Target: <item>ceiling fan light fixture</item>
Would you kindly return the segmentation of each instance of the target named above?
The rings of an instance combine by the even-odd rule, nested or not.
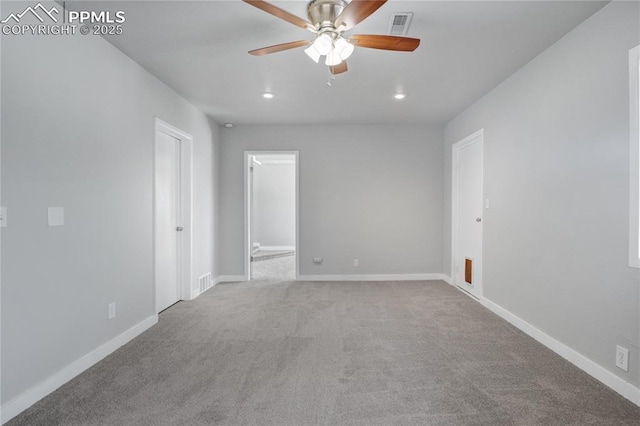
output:
[[[314,62],[319,63],[320,58],[321,56],[317,51],[313,45],[304,50],[304,51]]]
[[[339,65],[342,61],[342,59],[336,50],[335,49],[330,51],[328,55],[326,56],[325,65],[330,66],[334,66]]]
[[[420,39],[413,38],[396,35],[384,35],[366,34],[346,36],[342,33],[352,30],[358,24],[378,10],[388,0],[311,0],[307,5],[307,12],[308,20],[301,18],[286,11],[265,0],[242,0],[250,5],[298,27],[308,30],[315,35],[312,42],[308,39],[283,43],[252,50],[247,53],[256,56],[261,56],[301,47],[305,47],[305,52],[314,62],[319,63],[321,57],[326,56],[324,63],[329,67],[331,76],[344,73],[348,70],[346,59],[352,55],[355,47],[394,51],[413,52],[420,44]],[[393,17],[393,24],[400,17],[406,21],[411,18],[410,12]],[[403,23],[397,23],[398,27]]]
[[[328,55],[332,51],[333,47],[333,41],[330,35],[326,33],[322,33],[314,41],[312,45],[320,56]]]
[[[354,50],[354,45],[350,43],[341,36],[335,43],[335,49],[342,59],[342,60],[346,60],[350,57]]]

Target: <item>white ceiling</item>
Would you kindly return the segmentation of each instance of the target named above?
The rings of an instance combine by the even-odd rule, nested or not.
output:
[[[390,1],[347,34],[386,34],[392,12],[414,12],[414,17],[408,36],[422,39],[420,47],[413,53],[382,51],[357,47],[349,62],[349,72],[338,76],[331,87],[327,87],[328,74],[326,66],[312,62],[301,48],[260,57],[248,55],[248,50],[285,42],[312,38],[313,34],[277,18],[238,0],[230,1],[138,1],[78,4],[72,7],[126,11],[124,35],[106,37],[112,43],[218,122],[290,124],[299,123],[445,123],[529,61],[607,3],[594,1]],[[306,0],[293,1],[273,1],[277,6],[306,19]],[[391,96],[398,91],[407,92],[405,101],[396,101]],[[277,95],[273,100],[261,99],[260,94],[269,90]]]

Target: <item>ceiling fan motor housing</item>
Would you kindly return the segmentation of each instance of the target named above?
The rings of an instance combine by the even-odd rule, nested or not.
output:
[[[334,22],[348,4],[345,0],[312,0],[308,6],[308,17],[311,23],[319,30],[326,28],[335,29]]]

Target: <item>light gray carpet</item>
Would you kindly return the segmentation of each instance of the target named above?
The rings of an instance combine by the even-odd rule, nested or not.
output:
[[[300,425],[312,424],[367,425],[417,424],[430,425],[640,425],[640,409],[539,344],[444,282],[417,282],[260,282],[220,284],[191,302],[181,302],[161,314],[160,323],[16,418],[8,425],[206,425],[215,424]]]
[[[266,260],[262,260],[257,262],[252,262],[252,280],[288,281],[295,280],[295,256],[291,255],[288,255],[283,257],[270,258]]]

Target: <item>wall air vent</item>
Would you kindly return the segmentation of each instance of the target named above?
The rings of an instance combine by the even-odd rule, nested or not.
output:
[[[398,12],[392,14],[389,23],[388,35],[403,36],[407,34],[412,19],[413,13],[409,12]]]
[[[212,278],[210,273],[208,273],[198,278],[200,279],[199,280],[199,289],[201,293],[209,289],[213,286],[213,283]]]

